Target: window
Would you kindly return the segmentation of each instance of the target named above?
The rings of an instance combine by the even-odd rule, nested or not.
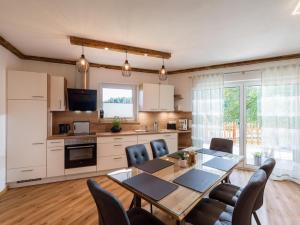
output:
[[[108,119],[112,119],[113,117],[117,116],[123,119],[132,120],[136,120],[137,110],[137,93],[136,95],[137,90],[135,85],[119,84],[111,84],[103,83],[100,87],[100,107],[104,112],[104,118]]]

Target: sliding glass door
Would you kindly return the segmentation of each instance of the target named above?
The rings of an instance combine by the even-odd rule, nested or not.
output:
[[[233,150],[234,154],[239,154],[245,156],[245,160],[244,167],[251,167],[255,165],[254,156],[256,152],[260,152],[261,148],[261,115],[260,111],[261,95],[261,87],[260,82],[249,82],[246,81],[242,82],[232,82],[226,85],[224,91],[224,137],[233,140],[234,145]]]

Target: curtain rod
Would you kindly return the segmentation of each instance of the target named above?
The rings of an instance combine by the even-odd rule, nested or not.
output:
[[[256,71],[261,71],[261,69],[251,69],[253,70],[248,70],[238,71],[232,72],[222,73],[225,75],[237,73],[253,72]],[[188,78],[193,78],[193,76],[189,76]]]

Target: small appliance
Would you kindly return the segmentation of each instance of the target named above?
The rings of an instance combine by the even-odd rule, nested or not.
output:
[[[180,119],[178,120],[179,124],[179,130],[188,130],[188,119]]]
[[[168,121],[167,125],[167,129],[170,130],[176,130],[176,121]]]
[[[59,124],[59,134],[68,134],[70,130],[70,124]]]
[[[82,134],[90,134],[90,122],[88,121],[74,121],[73,124],[73,130],[75,135]]]

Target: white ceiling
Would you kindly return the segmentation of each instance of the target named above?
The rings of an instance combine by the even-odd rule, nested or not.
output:
[[[169,70],[179,69],[244,60],[288,54],[300,52],[300,15],[293,16],[292,13],[299,0],[144,0],[24,0],[0,0],[0,34],[25,54],[39,56],[67,59],[76,59],[81,54],[81,47],[70,45],[67,35],[73,35],[88,38],[171,52],[173,57],[165,63]],[[105,50],[86,48],[85,54],[89,61],[97,63],[120,65],[124,62],[124,54]],[[161,59],[139,56],[129,55],[129,60],[132,66],[137,67],[155,69],[161,66]]]

